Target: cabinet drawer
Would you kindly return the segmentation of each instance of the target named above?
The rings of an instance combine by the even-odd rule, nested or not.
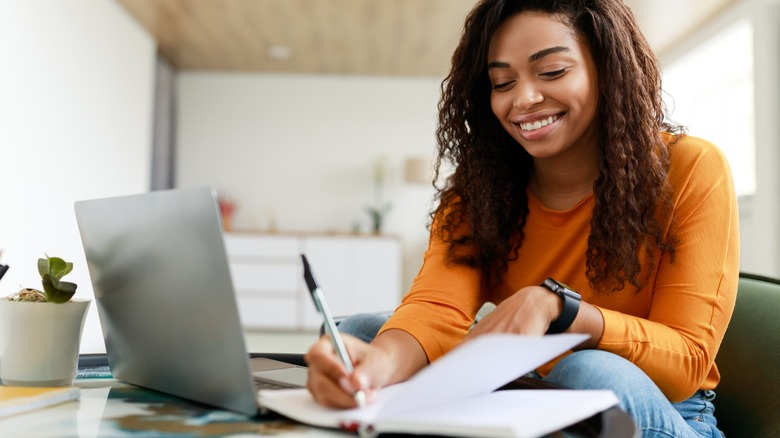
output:
[[[294,297],[301,281],[302,276],[301,267],[297,265],[293,264],[254,263],[248,262],[230,262],[231,275],[234,287],[238,294],[244,291],[259,292],[289,293],[291,297]]]
[[[234,234],[225,234],[225,241],[226,251],[230,259],[241,258],[287,259],[288,260],[299,257],[300,249],[300,239],[294,236],[281,236],[265,235],[261,236]]]
[[[297,300],[293,298],[260,297],[256,298],[238,297],[239,313],[242,325],[247,328],[277,328],[292,329],[297,328]]]

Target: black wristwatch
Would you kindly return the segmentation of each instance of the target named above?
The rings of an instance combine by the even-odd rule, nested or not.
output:
[[[540,285],[555,293],[563,299],[563,309],[558,318],[552,321],[546,333],[551,334],[562,333],[570,327],[577,315],[580,305],[581,299],[581,295],[566,285],[551,278],[548,278]]]

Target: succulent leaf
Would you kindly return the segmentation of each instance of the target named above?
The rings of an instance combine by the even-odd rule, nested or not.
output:
[[[60,279],[68,272],[68,263],[62,259],[57,257],[49,257],[48,259],[49,267],[48,272],[51,276],[55,278]],[[72,269],[72,266],[69,268]]]
[[[48,302],[59,303],[64,303],[70,300],[75,293],[77,285],[73,283],[55,280],[53,281],[52,277],[47,274],[44,277],[42,282],[45,294]]]
[[[37,266],[39,274],[42,277],[48,273],[49,271],[49,266],[48,257],[46,258],[39,258],[38,261]]]
[[[57,257],[50,257],[47,255],[45,259],[41,257],[38,261],[38,269],[42,279],[42,283],[47,302],[62,303],[69,301],[75,293],[77,286],[75,283],[61,281],[62,278],[73,270],[73,264]]]

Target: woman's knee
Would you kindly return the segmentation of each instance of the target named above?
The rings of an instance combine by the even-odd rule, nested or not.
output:
[[[571,354],[560,360],[544,380],[570,389],[602,389],[613,390],[620,402],[620,406],[635,418],[639,424],[657,424],[659,416],[676,414],[665,396],[653,381],[639,368],[634,364],[626,359],[611,353],[600,350],[583,350]]]
[[[640,369],[630,361],[615,354],[600,350],[582,350],[571,354],[560,360],[545,379],[562,386],[574,389],[610,389],[617,393],[630,392],[636,391],[637,386],[655,386],[651,379]]]

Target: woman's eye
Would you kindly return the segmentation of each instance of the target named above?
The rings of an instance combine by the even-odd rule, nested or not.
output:
[[[513,81],[508,81],[506,82],[502,82],[493,84],[493,89],[499,91],[506,89],[508,89],[513,83]]]
[[[541,73],[541,76],[548,79],[556,78],[561,76],[566,73],[567,69],[563,68],[558,70],[547,72]]]

